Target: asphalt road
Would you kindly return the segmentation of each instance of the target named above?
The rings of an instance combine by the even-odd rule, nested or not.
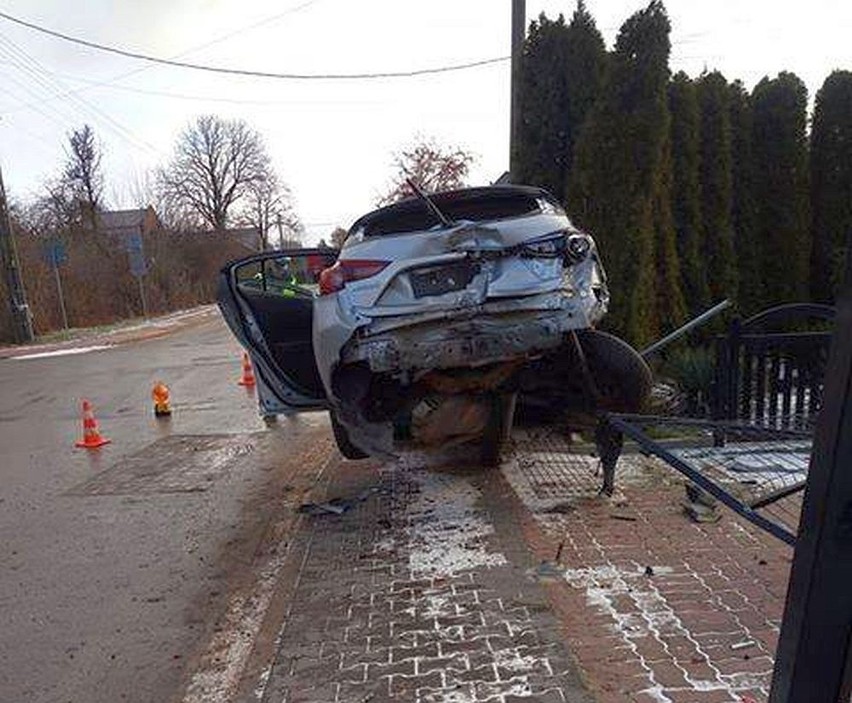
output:
[[[235,592],[246,586],[265,534],[293,512],[301,491],[308,490],[321,455],[306,462],[298,447],[329,448],[327,422],[323,414],[304,415],[268,428],[258,416],[254,395],[237,386],[240,349],[215,312],[166,336],[73,355],[0,360],[0,702],[170,701],[184,699],[188,677],[221,629]],[[103,432],[113,443],[93,452],[73,447],[80,434],[79,400],[91,399]],[[170,420],[157,421],[151,412],[150,390],[160,378],[170,386],[175,413]]]

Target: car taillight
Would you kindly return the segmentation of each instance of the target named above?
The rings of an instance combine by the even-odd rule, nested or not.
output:
[[[322,271],[319,278],[320,295],[325,295],[337,292],[343,289],[347,283],[368,278],[377,274],[387,267],[390,262],[378,260],[349,259],[351,260],[339,260],[332,266]]]

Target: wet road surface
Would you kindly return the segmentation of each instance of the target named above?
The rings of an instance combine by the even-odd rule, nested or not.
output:
[[[254,396],[236,385],[240,350],[215,313],[169,336],[79,354],[23,359],[0,359],[0,647],[0,700],[11,702],[166,701],[182,695],[183,675],[198,650],[203,649],[239,582],[248,576],[257,545],[271,525],[280,523],[313,479],[308,464],[320,465],[331,449],[324,415],[304,415],[268,429],[258,416]],[[113,442],[94,452],[72,448],[80,434],[79,399],[92,400],[102,433]],[[158,378],[171,388],[174,415],[169,421],[154,420],[149,391]],[[298,456],[301,445],[314,448],[312,463]]]

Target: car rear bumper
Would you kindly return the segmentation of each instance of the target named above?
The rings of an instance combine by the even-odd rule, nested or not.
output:
[[[471,367],[514,359],[532,353],[548,350],[560,345],[567,331],[589,326],[587,318],[570,310],[520,311],[478,316],[464,320],[430,322],[363,337],[351,339],[342,350],[342,363],[366,362],[374,373]]]

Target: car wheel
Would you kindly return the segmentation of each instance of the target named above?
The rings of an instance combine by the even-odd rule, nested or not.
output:
[[[329,411],[330,420],[333,433],[338,449],[345,459],[356,460],[368,458],[369,455],[352,443],[346,429],[337,419],[333,411]]]
[[[652,373],[641,355],[627,343],[619,338],[607,333],[595,330],[581,330],[577,334],[598,394],[598,409],[610,412],[640,412],[648,399],[652,384]]]

